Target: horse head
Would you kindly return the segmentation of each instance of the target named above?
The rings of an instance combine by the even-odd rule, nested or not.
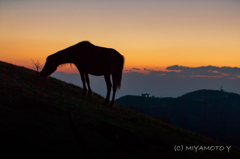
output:
[[[45,64],[41,72],[40,73],[40,77],[41,77],[45,78],[51,74],[55,71],[56,71],[58,64],[55,57],[51,56],[48,56]]]

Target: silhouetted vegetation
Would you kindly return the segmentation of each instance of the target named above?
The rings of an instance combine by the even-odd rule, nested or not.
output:
[[[37,72],[37,75],[39,75],[39,71],[40,71],[43,65],[39,62],[39,60],[36,61],[38,62],[36,62],[31,59],[32,61],[33,67],[35,67]]]

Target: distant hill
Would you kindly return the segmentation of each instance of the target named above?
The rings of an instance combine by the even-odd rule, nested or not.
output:
[[[194,149],[175,153],[176,145],[180,146],[178,149],[184,146],[191,146],[195,145],[200,146],[230,146],[228,144],[213,140],[171,125],[117,104],[114,108],[101,105],[103,98],[95,93],[92,98],[86,97],[81,95],[82,89],[74,85],[69,84],[50,77],[46,79],[39,78],[36,71],[35,71],[0,61],[0,139],[1,147],[0,151],[3,158],[18,158],[22,157],[33,158],[55,158],[59,157],[74,158],[108,158],[114,159],[127,158],[131,159],[148,158],[154,159],[165,158],[175,158],[179,157],[190,158],[232,158],[240,156],[240,148],[232,146],[229,154],[226,148],[222,151],[213,150],[194,152]]]
[[[223,141],[227,143],[236,145],[240,146],[240,136],[236,134],[240,133],[240,95],[237,94],[214,90],[200,90],[188,93],[178,98],[149,98],[138,96],[125,96],[120,98],[116,100],[116,102],[127,107],[134,109],[140,112],[162,120],[169,123],[194,132],[219,140]]]
[[[235,102],[239,103],[240,99],[240,95],[235,93],[231,93],[223,91],[213,90],[208,90],[204,89],[202,90],[198,90],[193,92],[187,93],[181,96],[180,98],[183,98],[197,100],[203,100],[214,101],[221,100],[219,101],[225,100],[226,102],[226,100],[231,103]]]

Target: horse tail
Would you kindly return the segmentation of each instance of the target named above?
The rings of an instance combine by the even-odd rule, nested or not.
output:
[[[120,61],[116,62],[115,78],[116,86],[117,89],[120,89],[121,86],[122,74],[124,63],[124,58],[121,54],[119,57],[121,58],[117,59]]]

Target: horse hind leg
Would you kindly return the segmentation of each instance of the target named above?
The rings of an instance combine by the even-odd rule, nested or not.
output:
[[[116,81],[114,73],[112,76],[113,86],[113,91],[112,100],[110,104],[110,107],[113,107],[115,104],[115,95],[117,87],[116,86]]]

